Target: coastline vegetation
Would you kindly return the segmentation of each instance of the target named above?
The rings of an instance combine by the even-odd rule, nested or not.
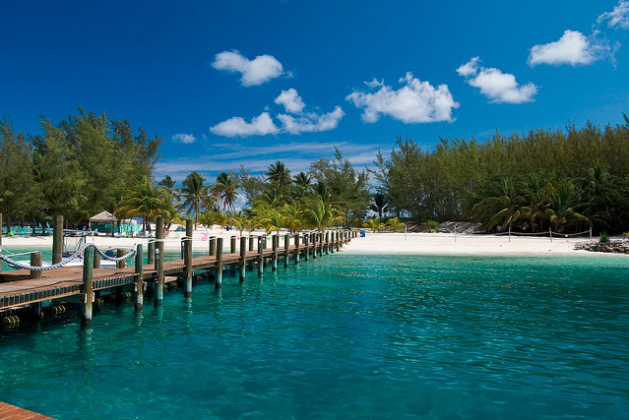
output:
[[[53,214],[62,214],[68,227],[85,225],[90,216],[106,208],[120,219],[141,217],[146,231],[156,216],[165,217],[167,227],[189,217],[198,225],[231,226],[242,234],[262,227],[265,231],[314,229],[322,230],[332,226],[367,227],[376,232],[386,228],[392,231],[404,230],[404,221],[413,221],[432,231],[440,221],[479,221],[485,230],[536,232],[550,229],[568,233],[592,228],[597,232],[623,232],[629,230],[629,119],[625,114],[625,125],[607,126],[602,130],[590,123],[579,129],[572,123],[563,130],[534,130],[525,135],[513,134],[506,137],[497,132],[485,141],[441,138],[436,147],[424,151],[414,140],[399,138],[389,156],[379,153],[372,169],[360,172],[336,149],[335,158],[312,162],[307,172],[292,173],[281,160],[271,164],[265,173],[253,176],[242,164],[239,169],[219,174],[213,185],[199,172],[192,170],[179,185],[169,175],[157,181],[152,175],[163,137],[149,138],[141,126],[135,133],[128,120],[114,121],[79,108],[79,113],[55,124],[44,118],[40,120],[44,134],[33,136],[15,132],[9,118],[0,119],[0,202],[4,223],[8,226],[16,222],[33,226],[49,221]],[[244,202],[243,208],[236,211],[236,204]]]

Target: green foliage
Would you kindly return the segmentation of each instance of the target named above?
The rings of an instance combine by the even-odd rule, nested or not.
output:
[[[398,217],[392,217],[394,218],[390,218],[387,222],[386,225],[391,231],[395,232],[399,232],[403,230],[405,226],[405,223],[401,221]]]
[[[379,232],[382,228],[386,227],[384,223],[381,223],[381,219],[379,217],[377,218],[368,218],[363,225],[363,227],[371,228],[374,233]]]
[[[336,158],[332,162],[326,159],[322,159],[311,164],[311,172],[314,178],[318,181],[318,185],[322,190],[319,195],[321,196],[323,202],[329,202],[325,195],[329,194],[329,201],[339,208],[344,216],[344,223],[347,227],[352,220],[363,220],[365,212],[369,206],[370,202],[368,175],[366,171],[359,173],[355,170],[347,158],[344,159],[340,151],[336,148]]]
[[[185,200],[183,204],[187,209],[187,215],[194,215],[195,224],[198,224],[198,218],[202,210],[211,207],[215,200],[215,198],[209,194],[209,186],[205,185],[205,177],[198,172],[193,171],[186,177],[182,184],[181,191],[181,195]]]
[[[490,230],[513,228],[528,231],[538,231],[550,228],[562,231],[580,231],[590,226],[597,230],[607,229],[619,232],[629,229],[629,126],[607,126],[603,131],[589,123],[579,130],[572,124],[565,130],[536,130],[524,135],[514,134],[506,137],[497,132],[486,141],[441,138],[434,151],[424,151],[413,140],[398,138],[398,144],[389,157],[379,154],[372,172],[378,184],[379,191],[385,192],[390,199],[389,212],[396,214],[409,214],[414,220],[471,220],[481,222]]]
[[[306,200],[304,203],[303,215],[306,222],[306,226],[319,231],[323,231],[329,227],[334,226],[343,222],[343,213],[329,203],[325,203],[320,196],[316,195]]]
[[[599,238],[599,242],[602,243],[610,243],[610,235],[605,232],[601,232]]]
[[[429,220],[422,223],[422,224],[426,229],[428,232],[432,232],[439,226],[439,222],[433,221],[434,220]]]

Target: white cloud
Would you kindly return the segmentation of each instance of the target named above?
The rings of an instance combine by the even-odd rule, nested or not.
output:
[[[286,91],[282,90],[280,95],[275,99],[275,103],[278,104],[283,105],[286,111],[287,112],[295,114],[298,114],[302,112],[305,104],[300,96],[298,95],[296,90],[292,88]]]
[[[443,121],[454,122],[451,114],[453,108],[458,108],[460,104],[454,101],[447,85],[443,84],[435,88],[427,82],[423,82],[416,78],[409,72],[405,77],[400,79],[400,83],[407,83],[404,87],[394,91],[390,86],[385,86],[382,80],[382,87],[374,93],[355,91],[346,97],[346,101],[352,101],[357,108],[364,108],[362,116],[363,122],[372,123],[377,122],[381,115],[386,115],[406,123],[422,123]]]
[[[172,136],[172,140],[186,144],[190,144],[195,142],[197,138],[190,134],[185,134],[181,133],[183,134],[177,134]]]
[[[478,68],[478,64],[480,60],[480,57],[474,57],[467,63],[461,66],[456,70],[458,74],[465,77],[473,75],[477,73]]]
[[[285,73],[282,64],[272,56],[268,55],[257,56],[254,60],[250,60],[243,56],[237,50],[222,52],[216,55],[212,65],[214,68],[231,72],[237,72],[242,74],[241,81],[242,85],[246,87],[260,85],[272,79],[279,77]]]
[[[539,64],[548,64],[557,66],[564,64],[569,64],[573,66],[582,65],[588,65],[596,61],[613,55],[612,49],[606,40],[600,40],[595,37],[599,32],[594,32],[591,36],[587,37],[578,31],[566,30],[563,35],[558,41],[545,44],[539,44],[532,47],[527,63],[531,66]]]
[[[467,83],[480,89],[481,93],[488,97],[491,102],[502,103],[511,103],[516,104],[533,101],[533,96],[537,93],[537,86],[530,82],[525,85],[519,86],[514,75],[506,73],[502,73],[499,69],[478,67],[479,57],[474,57],[467,63],[459,67],[457,71],[460,75],[466,77]]]
[[[375,77],[373,80],[369,82],[365,81],[364,83],[369,87],[372,88],[380,87],[384,86],[384,79],[383,79],[380,81],[378,81]]]
[[[283,130],[291,134],[300,134],[303,132],[319,132],[332,130],[337,128],[339,122],[345,114],[341,107],[336,106],[333,112],[320,115],[313,113],[305,113],[296,117],[285,114],[280,114],[276,117],[283,123]]]
[[[260,115],[252,119],[251,123],[247,123],[242,117],[234,117],[209,128],[212,133],[220,136],[231,137],[247,137],[255,135],[263,136],[269,134],[277,134],[280,130],[274,123],[268,112],[264,112]]]
[[[607,12],[599,16],[597,20],[599,24],[608,19],[608,27],[612,28],[614,27],[624,29],[629,29],[629,1],[620,0],[617,6],[615,6],[612,12]]]

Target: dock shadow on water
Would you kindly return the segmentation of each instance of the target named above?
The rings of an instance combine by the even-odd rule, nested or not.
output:
[[[226,275],[219,291],[210,283],[195,285],[190,299],[184,299],[181,290],[166,292],[162,307],[147,306],[137,315],[132,305],[106,304],[95,314],[91,329],[79,330],[77,318],[4,333],[0,341],[0,393],[3,401],[60,419],[149,419],[192,418],[215,419],[533,419],[621,419],[629,412],[629,357],[625,349],[629,339],[629,277],[625,258],[393,256],[378,257],[341,254],[312,263],[303,262],[275,272],[266,269],[262,278],[251,275],[240,285],[238,275]]]

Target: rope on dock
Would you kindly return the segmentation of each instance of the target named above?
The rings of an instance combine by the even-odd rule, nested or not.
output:
[[[12,267],[34,271],[46,271],[58,268],[64,267],[64,266],[80,257],[87,248],[93,247],[96,253],[98,253],[102,258],[116,263],[133,257],[137,254],[137,245],[134,245],[132,251],[119,258],[108,256],[95,245],[90,243],[82,246],[65,260],[56,264],[48,266],[32,266],[26,263],[15,261],[8,257],[0,253],[0,259],[6,262]]]

